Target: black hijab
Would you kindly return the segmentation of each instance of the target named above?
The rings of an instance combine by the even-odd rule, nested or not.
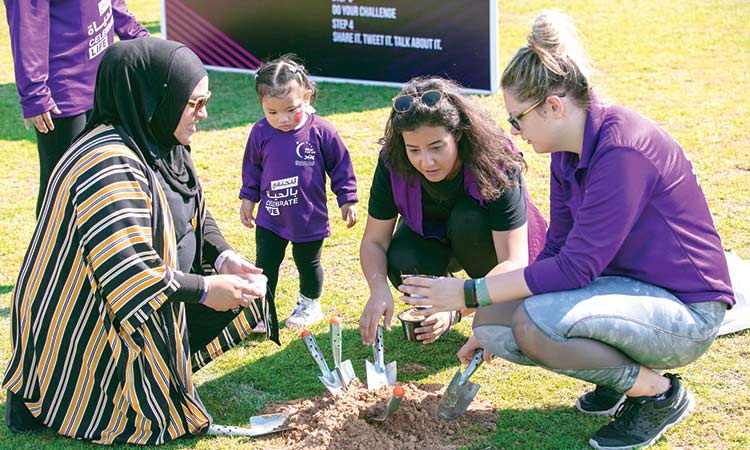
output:
[[[201,61],[191,50],[180,43],[149,37],[119,42],[109,47],[104,54],[97,72],[93,110],[84,133],[103,123],[114,125],[130,148],[140,154],[151,168],[159,173],[165,182],[184,197],[188,198],[197,196],[200,188],[190,154],[190,148],[179,143],[173,134],[190,97],[197,84],[207,73]]]

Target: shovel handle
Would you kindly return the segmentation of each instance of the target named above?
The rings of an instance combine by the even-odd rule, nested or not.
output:
[[[333,354],[334,364],[335,367],[339,367],[341,364],[342,350],[342,329],[340,321],[333,320],[337,318],[332,318],[330,322],[330,334],[331,346]]]
[[[461,376],[459,380],[459,385],[465,385],[469,379],[476,370],[483,362],[483,349],[477,349],[472,359],[466,369]]]
[[[301,334],[302,338],[306,345],[311,355],[317,364],[321,371],[324,377],[328,377],[331,373],[329,368],[322,353],[313,336],[307,329]]]
[[[381,372],[385,370],[384,353],[383,334],[383,330],[381,326],[377,328],[375,343],[374,341],[372,345],[373,350],[374,364],[377,369]]]
[[[386,417],[390,417],[399,407],[402,399],[403,398],[395,395],[391,397],[386,407],[385,416]]]

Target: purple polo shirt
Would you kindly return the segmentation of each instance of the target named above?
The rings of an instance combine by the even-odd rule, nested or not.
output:
[[[242,173],[243,184],[238,197],[258,203],[256,224],[273,232],[290,242],[308,242],[322,239],[330,235],[328,219],[326,189],[326,173],[331,178],[331,189],[336,196],[339,207],[346,203],[358,201],[356,190],[356,180],[349,153],[333,125],[313,113],[307,120],[304,126],[297,130],[283,131],[273,128],[264,117],[253,126],[247,143],[243,160]]]
[[[97,70],[103,51],[114,42],[114,33],[122,40],[148,36],[147,32],[128,11],[124,0],[54,0],[4,0],[9,27],[16,82],[24,117],[29,118],[51,110],[56,105],[62,113],[53,117],[70,117],[92,109],[94,87]]]
[[[581,288],[600,276],[625,276],[663,287],[686,303],[721,301],[733,306],[734,298],[722,245],[692,166],[681,146],[654,122],[626,108],[601,104],[594,97],[587,116],[581,156],[567,152],[556,152],[551,155],[550,221],[545,247],[536,262],[526,268],[524,274],[528,286],[534,294]]]

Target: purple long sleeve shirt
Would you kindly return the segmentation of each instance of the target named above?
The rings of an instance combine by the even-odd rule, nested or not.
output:
[[[330,235],[327,206],[326,187],[326,173],[331,179],[331,189],[336,196],[339,207],[346,203],[357,202],[356,180],[349,153],[335,128],[327,121],[313,114],[300,129],[285,132],[272,127],[264,117],[253,126],[245,150],[242,169],[242,186],[238,197],[259,203],[256,218],[256,224],[273,232],[290,242],[308,242],[322,239]]]
[[[526,283],[534,294],[573,289],[585,286],[598,276],[614,275],[629,277],[663,287],[686,303],[721,301],[733,306],[734,298],[722,245],[692,166],[681,146],[669,135],[649,119],[622,107],[601,104],[594,98],[587,115],[581,156],[567,152],[552,153],[551,160],[550,221],[545,248],[536,261],[524,270]]]
[[[92,109],[94,86],[97,68],[103,51],[114,42],[114,33],[122,40],[148,36],[147,32],[128,11],[124,0],[4,0],[9,27],[16,82],[24,117],[29,118],[51,110],[56,105],[62,113],[53,117],[67,117],[76,115]]]

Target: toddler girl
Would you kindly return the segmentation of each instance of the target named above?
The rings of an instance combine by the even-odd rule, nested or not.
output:
[[[256,73],[255,89],[265,117],[253,126],[246,147],[242,165],[241,220],[244,225],[256,230],[256,263],[268,278],[268,325],[274,338],[278,333],[274,300],[279,268],[284,256],[287,244],[291,241],[294,261],[300,276],[300,291],[294,311],[286,321],[288,327],[306,327],[323,319],[320,303],[323,281],[323,271],[320,261],[323,239],[330,235],[326,199],[326,173],[330,177],[332,190],[336,196],[343,220],[351,227],[357,222],[356,201],[356,181],[349,153],[333,125],[315,114],[312,107],[317,95],[317,88],[304,67],[295,60],[293,55],[285,55],[260,67]],[[259,203],[257,217],[254,210]],[[265,332],[262,327],[256,331]]]

